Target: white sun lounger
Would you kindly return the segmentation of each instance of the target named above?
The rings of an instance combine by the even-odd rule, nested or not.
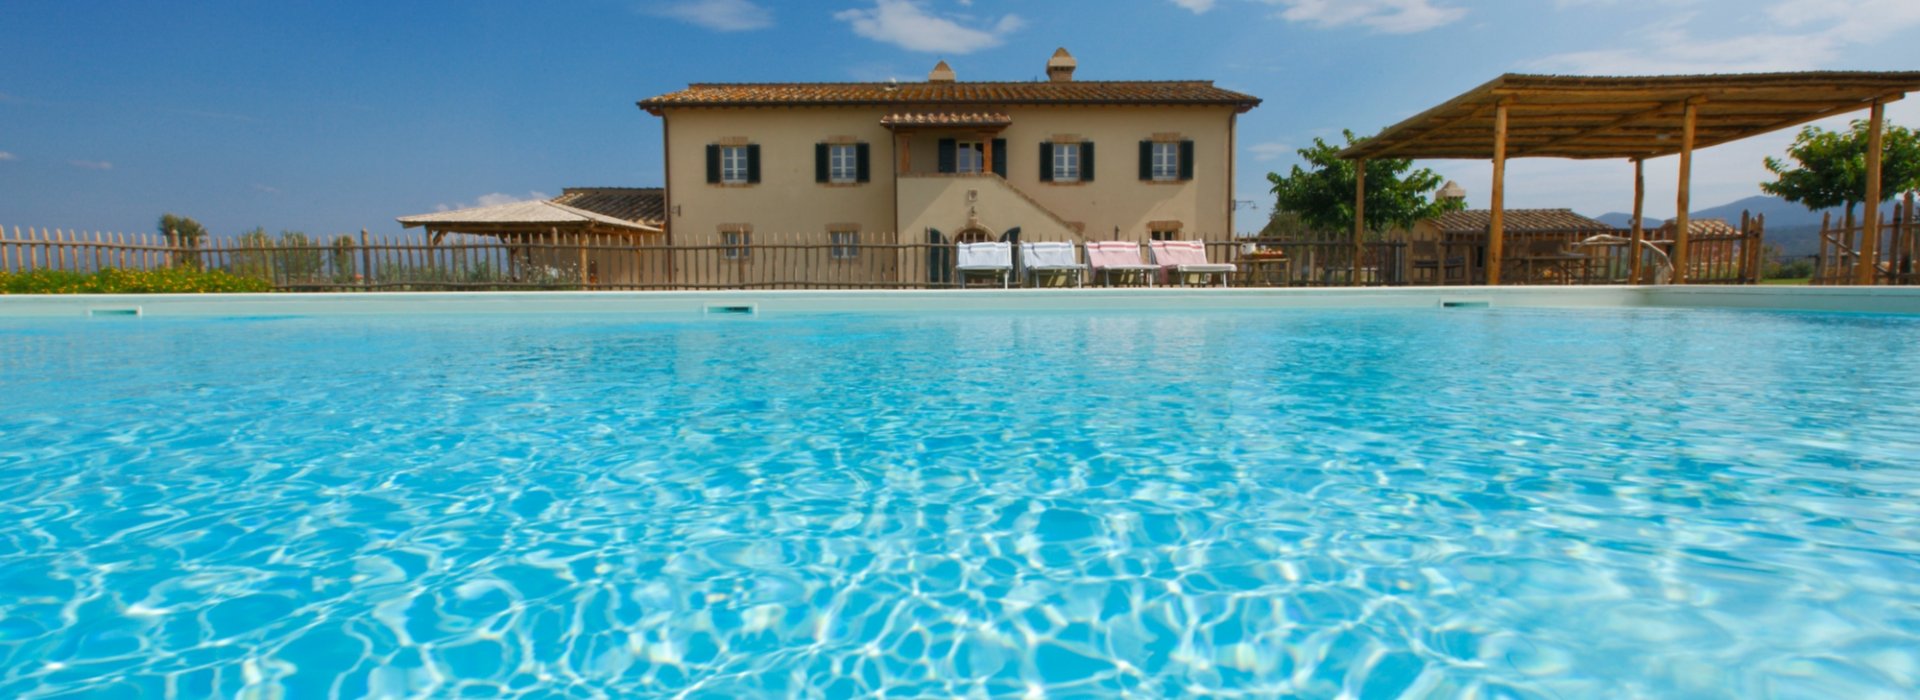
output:
[[[1004,242],[982,242],[957,244],[957,262],[958,282],[964,288],[968,274],[988,274],[997,275],[1001,280],[1004,288],[1009,287],[1013,267],[1011,244]]]
[[[1084,275],[1086,268],[1077,259],[1075,247],[1070,242],[1021,242],[1024,267],[1029,276],[1035,280],[1033,284],[1038,285],[1038,274],[1068,274],[1076,286],[1084,286]]]

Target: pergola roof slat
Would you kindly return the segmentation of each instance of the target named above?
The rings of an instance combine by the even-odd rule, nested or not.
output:
[[[1508,74],[1475,88],[1342,151],[1342,158],[1493,158],[1493,106],[1507,105],[1510,157],[1635,158],[1678,152],[1685,103],[1696,105],[1695,150],[1705,148],[1892,101],[1920,87],[1920,71],[1899,72],[1822,72],[1634,77],[1591,77]],[[1552,143],[1539,143],[1540,134],[1556,134]],[[1654,141],[1648,134],[1668,134],[1667,141]]]

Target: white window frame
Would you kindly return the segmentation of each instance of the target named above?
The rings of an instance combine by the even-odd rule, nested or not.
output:
[[[858,148],[856,144],[828,144],[829,183],[846,184],[857,182],[858,168],[857,160]]]
[[[1180,165],[1180,150],[1181,144],[1177,142],[1163,142],[1157,141],[1152,144],[1151,150],[1152,158],[1150,175],[1153,181],[1173,181],[1179,179]]]
[[[859,233],[855,231],[829,231],[830,246],[830,259],[835,260],[852,260],[857,258],[859,254]]]
[[[1077,182],[1081,180],[1081,143],[1052,143],[1052,180],[1056,182]]]
[[[956,141],[955,146],[955,172],[959,174],[977,174],[985,172],[985,144],[980,141]],[[967,162],[970,157],[972,162]]]
[[[746,231],[726,231],[721,233],[723,247],[722,252],[723,259],[730,260],[745,260],[750,256],[751,233]]]
[[[720,181],[724,184],[747,184],[749,169],[749,147],[742,145],[720,146]]]

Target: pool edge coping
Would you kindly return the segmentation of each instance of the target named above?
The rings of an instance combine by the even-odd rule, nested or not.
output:
[[[944,311],[1217,310],[1372,308],[1444,308],[1449,301],[1462,308],[1710,308],[1920,314],[1920,287],[1617,286],[1513,287],[1434,287],[1200,288],[1123,288],[932,290],[785,290],[289,293],[109,295],[0,295],[0,318],[118,316],[192,317],[279,314],[343,316],[430,313],[441,315],[501,315],[567,313],[677,314],[707,315],[714,307],[751,308],[751,314]]]

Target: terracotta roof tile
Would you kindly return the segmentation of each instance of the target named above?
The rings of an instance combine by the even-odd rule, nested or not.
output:
[[[665,217],[663,188],[652,188],[587,187],[583,188],[565,188],[562,195],[552,198],[550,202],[657,228],[664,225]]]
[[[770,83],[739,84],[695,83],[686,89],[641,100],[638,106],[656,113],[663,108],[707,106],[791,106],[924,105],[1165,104],[1233,106],[1245,112],[1261,103],[1257,97],[1213,86],[1212,81],[1050,81],[1040,82]]]
[[[1689,224],[1690,235],[1694,237],[1709,236],[1736,236],[1740,234],[1737,228],[1724,219],[1714,218],[1690,219]],[[1669,219],[1662,226],[1660,230],[1670,235],[1675,226],[1675,220]]]
[[[1568,209],[1510,209],[1505,212],[1503,228],[1506,233],[1518,233],[1609,232],[1615,229],[1610,225],[1575,213]],[[1487,232],[1491,219],[1491,210],[1465,210],[1446,213],[1432,221],[1442,233],[1455,234],[1470,234]]]
[[[661,188],[566,188],[560,196],[547,200],[534,200],[399,217],[398,221],[408,228],[420,226],[456,230],[463,226],[489,230],[523,226],[536,231],[540,226],[557,225],[596,224],[606,227],[643,232],[660,232],[664,223],[664,194]]]

